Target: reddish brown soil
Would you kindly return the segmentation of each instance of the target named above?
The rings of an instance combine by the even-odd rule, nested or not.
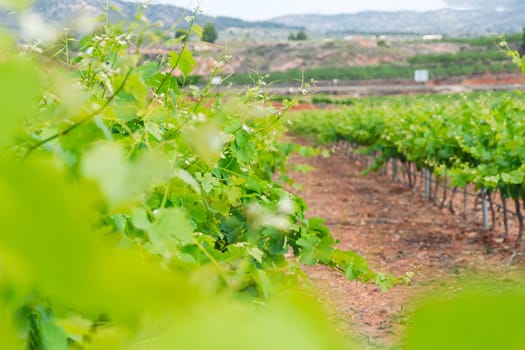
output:
[[[520,74],[513,76],[509,75],[505,76],[500,76],[496,75],[492,76],[488,75],[474,78],[467,78],[462,81],[462,85],[492,85],[523,84],[525,81],[525,76]]]
[[[307,273],[320,293],[320,298],[334,309],[342,331],[365,337],[373,343],[391,345],[399,344],[403,328],[401,324],[417,297],[445,281],[459,280],[472,271],[490,271],[501,277],[507,272],[501,261],[509,254],[505,248],[486,243],[478,229],[464,222],[460,216],[455,216],[444,210],[440,210],[399,183],[393,182],[387,176],[375,174],[363,176],[361,164],[343,155],[341,150],[328,158],[317,157],[307,159],[296,157],[291,162],[313,165],[317,170],[306,174],[291,172],[292,177],[303,187],[298,192],[309,204],[308,216],[323,217],[335,237],[340,240],[339,248],[356,251],[367,259],[373,269],[400,276],[411,270],[415,274],[410,284],[397,286],[388,292],[382,292],[377,286],[348,281],[339,273],[325,267],[305,267]]]
[[[431,80],[425,84],[429,86],[443,85],[482,86],[492,86],[496,87],[502,85],[514,85],[521,84],[525,83],[525,76],[520,73],[514,74],[487,74],[478,76],[470,77],[454,77],[443,79]]]
[[[315,104],[311,103],[298,103],[290,108],[290,112],[295,112],[311,110],[315,110],[319,109],[319,106]],[[277,108],[281,109],[283,108],[283,104],[279,102],[272,102],[272,105]]]
[[[319,106],[315,104],[309,103],[300,103],[302,104],[298,104],[292,107],[291,110],[293,112],[297,111],[314,110],[319,109]]]

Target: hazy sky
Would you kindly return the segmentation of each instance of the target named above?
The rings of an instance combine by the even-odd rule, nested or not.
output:
[[[341,13],[348,13],[369,10],[383,10],[387,11],[400,10],[427,10],[445,7],[443,0],[327,0],[200,0],[201,7],[205,14],[214,15],[222,15],[242,18],[250,20],[267,19],[277,16],[287,14],[314,13],[332,14]],[[183,7],[192,8],[197,4],[197,0],[152,0],[156,3],[168,3]]]

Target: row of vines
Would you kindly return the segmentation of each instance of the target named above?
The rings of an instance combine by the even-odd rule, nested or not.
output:
[[[525,251],[523,236],[525,229],[523,210],[525,197],[525,100],[521,91],[511,94],[504,93],[437,96],[404,97],[373,99],[356,102],[352,107],[323,113],[307,112],[290,118],[290,129],[298,134],[315,136],[320,143],[328,143],[343,140],[363,148],[360,152],[375,156],[371,167],[377,170],[392,160],[400,161],[408,176],[407,184],[415,186],[415,171],[411,169],[412,163],[418,169],[428,171],[437,178],[435,185],[451,183],[455,194],[458,188],[472,186],[490,199],[498,192],[505,206],[508,198],[514,202],[515,212],[519,223],[515,248],[518,255]],[[519,56],[515,60],[520,63]]]

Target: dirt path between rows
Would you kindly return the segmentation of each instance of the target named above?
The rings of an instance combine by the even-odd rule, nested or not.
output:
[[[377,344],[394,345],[400,344],[404,320],[415,299],[430,288],[443,285],[445,281],[459,281],[471,272],[488,271],[494,276],[506,277],[507,269],[501,262],[509,254],[505,248],[486,244],[482,234],[476,228],[464,223],[461,217],[452,215],[448,211],[438,209],[423,198],[416,196],[402,184],[393,182],[385,176],[377,174],[361,175],[362,167],[358,162],[348,159],[340,149],[329,158],[317,157],[305,159],[297,156],[291,159],[293,164],[309,164],[317,169],[306,174],[291,171],[291,177],[303,187],[296,191],[309,205],[308,216],[324,217],[335,238],[340,240],[339,248],[353,250],[366,258],[374,270],[399,275],[411,271],[415,274],[409,286],[398,286],[387,292],[383,292],[376,286],[347,281],[341,274],[324,267],[305,267],[307,273],[320,293],[320,299],[334,309],[342,331],[365,337],[376,348]],[[461,288],[453,283],[448,288]]]

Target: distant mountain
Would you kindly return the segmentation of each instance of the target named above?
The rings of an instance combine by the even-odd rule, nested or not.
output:
[[[229,28],[258,29],[292,31],[297,28],[303,28],[313,32],[372,33],[376,34],[389,33],[403,33],[420,34],[437,33],[453,35],[476,35],[492,33],[520,32],[525,25],[525,0],[445,0],[446,4],[455,8],[421,12],[410,11],[388,12],[371,11],[351,14],[325,15],[292,15],[278,17],[268,21],[252,22],[230,17],[216,17],[201,15],[197,16],[197,23],[202,24],[210,22],[215,24],[218,30],[224,30]],[[104,13],[104,1],[96,0],[36,0],[33,9],[49,21],[61,21],[74,20],[77,14],[89,14],[95,16]],[[184,16],[191,14],[191,10],[171,5],[150,4],[142,10],[151,22],[163,21],[167,29],[176,24],[180,27],[185,27]],[[109,2],[121,11],[110,10],[110,17],[113,21],[132,20],[137,12],[137,3],[132,0],[112,0]],[[9,14],[0,12],[0,26],[13,27],[16,22]]]
[[[510,9],[519,7],[522,0],[445,0],[444,2],[449,6],[455,7],[472,8],[494,8],[501,7]]]
[[[79,14],[96,16],[105,13],[104,7],[105,1],[95,0],[36,0],[33,6],[33,10],[42,15],[47,21],[56,22],[74,20],[75,16]],[[192,10],[171,5],[157,4],[149,4],[141,10],[151,23],[159,21],[164,22],[166,27],[170,27],[174,24],[178,24],[181,27],[185,27],[184,16],[192,14]],[[200,14],[197,18],[197,23],[202,24],[210,22],[215,24],[218,30],[222,30],[233,27],[236,28],[286,28],[286,25],[266,21],[252,22],[230,17],[213,17]],[[118,12],[113,9],[110,10],[110,17],[112,21],[133,20],[137,12],[137,3],[133,1],[111,0],[110,4],[119,10]],[[12,16],[6,13],[0,13],[0,25],[12,26],[14,23]]]
[[[520,32],[525,25],[525,1],[500,0],[499,3],[503,6],[462,9],[446,9],[422,12],[409,11],[389,12],[381,12],[373,11],[350,14],[326,15],[296,15],[282,16],[270,20],[287,26],[302,27],[310,31],[319,32],[378,33],[416,33],[421,34],[436,33],[456,35],[468,35],[494,33]],[[492,0],[480,1],[465,1],[455,0],[453,4],[468,7],[479,2],[497,2]]]

